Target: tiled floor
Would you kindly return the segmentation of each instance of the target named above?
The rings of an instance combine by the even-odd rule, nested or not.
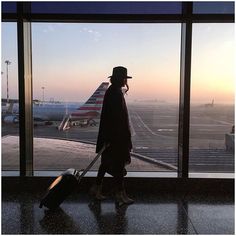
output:
[[[141,193],[132,195],[135,199],[135,204],[126,207],[116,208],[113,199],[106,200],[100,204],[94,202],[87,194],[81,193],[74,194],[67,199],[57,211],[52,212],[38,207],[42,193],[29,194],[25,193],[11,194],[2,193],[2,234],[234,234],[234,201],[233,197],[226,196],[190,195],[186,196],[173,194],[147,194]]]

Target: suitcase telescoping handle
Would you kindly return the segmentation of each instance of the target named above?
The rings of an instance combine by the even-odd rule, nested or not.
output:
[[[101,155],[105,149],[110,145],[108,144],[104,144],[104,145],[101,150],[100,150],[96,156],[92,161],[86,168],[86,170],[85,168],[80,176],[79,176],[78,180],[79,182],[90,169]]]

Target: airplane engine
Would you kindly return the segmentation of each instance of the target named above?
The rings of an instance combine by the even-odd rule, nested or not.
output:
[[[5,122],[3,123],[11,124],[15,124],[19,122],[19,120],[17,116],[16,116],[10,115],[12,116],[8,116],[4,117],[3,121]]]

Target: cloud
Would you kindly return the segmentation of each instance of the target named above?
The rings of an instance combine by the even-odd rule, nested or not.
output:
[[[44,30],[43,28],[43,32],[46,33],[54,32],[55,30],[55,26],[51,24],[48,24]]]
[[[87,37],[90,37],[96,42],[100,40],[102,36],[103,35],[99,32],[91,28],[85,27],[84,27],[79,30],[80,33],[90,35]],[[42,31],[45,33],[54,33],[58,28],[61,32],[61,27],[66,25],[67,24],[57,23],[51,23],[53,24],[48,24],[44,27],[43,27]]]
[[[86,28],[88,27],[83,27],[82,30],[79,31],[82,33],[86,33],[92,36],[94,40],[95,42],[96,40],[96,42],[100,40],[101,36],[102,36],[101,33],[92,29]]]

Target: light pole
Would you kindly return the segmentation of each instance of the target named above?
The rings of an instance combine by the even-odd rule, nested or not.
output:
[[[12,63],[8,60],[6,60],[5,63],[6,63],[7,75],[7,102],[9,102],[9,94],[8,81],[8,66]]]
[[[42,89],[42,101],[44,104],[44,91],[45,87],[41,87]]]
[[[3,76],[4,72],[2,70],[1,72],[1,82],[3,80]]]

